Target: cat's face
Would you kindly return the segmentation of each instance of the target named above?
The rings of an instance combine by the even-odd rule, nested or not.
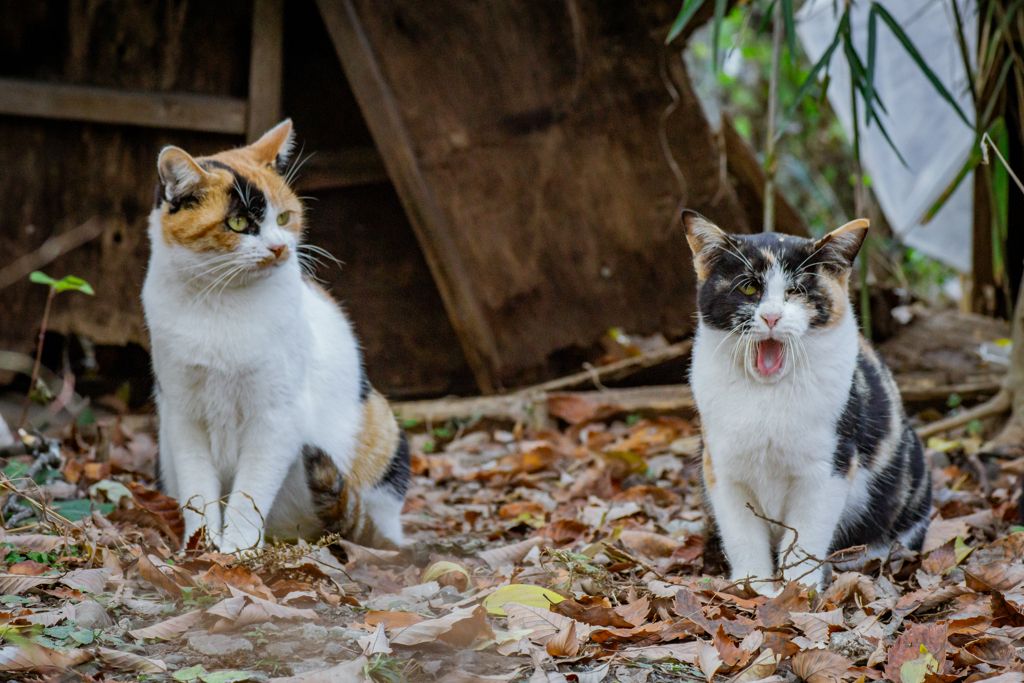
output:
[[[167,247],[176,268],[187,277],[204,283],[215,282],[228,286],[268,277],[295,259],[303,228],[303,206],[289,186],[285,174],[293,139],[292,122],[287,119],[251,145],[196,159],[180,148],[168,147],[161,151],[158,162],[159,180],[155,197],[154,220],[159,220],[159,237]]]
[[[762,382],[773,383],[782,379],[800,359],[805,337],[838,326],[850,313],[847,285],[854,259],[867,232],[867,220],[854,221],[830,233],[818,241],[774,233],[741,236],[727,234],[695,212],[685,211],[683,217],[698,279],[698,307],[702,325],[728,333],[733,342],[726,353],[733,353],[737,363],[744,364],[749,375]]]

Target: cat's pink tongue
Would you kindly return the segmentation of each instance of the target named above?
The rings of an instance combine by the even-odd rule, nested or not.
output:
[[[757,348],[757,367],[760,372],[766,375],[770,375],[780,370],[783,364],[784,347],[780,341],[772,339],[766,339],[759,342]]]

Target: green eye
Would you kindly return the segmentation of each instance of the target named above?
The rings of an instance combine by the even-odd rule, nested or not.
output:
[[[227,224],[229,228],[235,232],[239,232],[240,233],[245,231],[248,225],[248,221],[247,217],[238,216],[234,217],[227,218]]]
[[[738,288],[743,295],[749,296],[755,294],[756,290],[755,285],[748,283]]]
[[[289,222],[290,218],[290,211],[285,211],[280,213],[277,218],[277,222],[279,226],[284,226]]]

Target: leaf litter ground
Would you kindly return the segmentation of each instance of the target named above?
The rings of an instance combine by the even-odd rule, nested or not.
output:
[[[282,543],[257,554],[224,556],[198,538],[182,539],[183,525],[177,503],[152,489],[153,435],[113,423],[63,433],[61,476],[24,477],[32,458],[9,462],[2,484],[25,494],[32,517],[0,540],[5,572],[0,575],[0,676],[7,680],[84,681],[484,681],[767,681],[939,683],[1024,680],[1024,530],[1016,528],[1015,483],[1024,470],[1024,453],[1008,452],[988,463],[988,495],[977,482],[971,439],[933,440],[930,453],[936,490],[934,518],[924,551],[835,573],[831,585],[820,594],[794,582],[771,601],[705,570],[698,476],[699,432],[691,418],[669,415],[626,415],[591,399],[561,395],[547,405],[561,428],[541,430],[469,420],[430,428],[411,425],[414,476],[404,514],[408,543],[401,551],[373,550],[335,539],[316,545]]]

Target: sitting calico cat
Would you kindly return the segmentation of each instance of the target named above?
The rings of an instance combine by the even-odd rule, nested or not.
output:
[[[159,473],[163,488],[185,507],[185,533],[190,538],[203,524],[223,552],[260,546],[267,536],[295,539],[333,531],[364,545],[399,545],[402,541],[400,517],[409,475],[409,447],[385,399],[372,389],[363,370],[359,347],[346,316],[327,293],[305,278],[301,265],[303,205],[289,186],[285,172],[293,141],[292,123],[287,119],[250,146],[196,159],[177,147],[164,148],[158,159],[159,182],[149,223],[151,255],[142,298],[151,338],[159,419]]]
[[[753,576],[753,586],[767,595],[777,591],[771,580],[781,568],[781,578],[811,584],[822,582],[824,558],[836,550],[865,545],[870,556],[885,556],[895,541],[919,551],[930,520],[931,488],[920,441],[907,422],[896,385],[876,353],[859,334],[846,289],[852,266],[867,231],[867,221],[858,219],[816,241],[778,234],[728,235],[696,213],[687,210],[683,218],[698,278],[699,325],[692,352],[691,384],[701,418],[703,437],[703,482],[709,515],[709,548],[721,541],[734,581]],[[785,524],[790,530],[756,515]]]

